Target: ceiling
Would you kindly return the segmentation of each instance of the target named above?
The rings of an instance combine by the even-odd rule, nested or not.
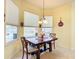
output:
[[[56,7],[60,5],[62,5],[69,2],[74,1],[72,0],[44,0],[45,6],[45,8],[52,8]],[[43,4],[43,0],[24,0],[29,3],[30,3],[35,6],[42,8]]]

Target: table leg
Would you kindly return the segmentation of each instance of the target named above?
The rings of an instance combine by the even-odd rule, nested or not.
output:
[[[46,43],[44,43],[44,51],[46,51]]]
[[[53,41],[54,48],[55,50],[55,41]]]
[[[40,59],[40,45],[38,45],[37,48],[38,48],[37,59]]]
[[[49,52],[53,51],[52,50],[52,44],[53,43],[49,42]]]

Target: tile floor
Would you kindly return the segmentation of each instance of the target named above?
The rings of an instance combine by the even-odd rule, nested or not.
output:
[[[62,48],[57,48],[51,52],[45,51],[47,52],[41,53],[41,59],[75,59],[74,51],[69,50]],[[15,59],[22,59],[21,56],[22,58],[22,53],[18,53],[16,57],[12,58]],[[29,55],[29,59],[36,59],[35,56],[33,56]],[[24,56],[24,59],[27,59],[25,57],[27,56]]]

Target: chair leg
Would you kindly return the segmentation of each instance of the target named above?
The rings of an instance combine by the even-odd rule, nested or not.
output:
[[[40,51],[36,51],[36,59],[40,59]]]
[[[28,53],[26,51],[26,59],[28,59]]]
[[[54,42],[54,50],[55,48],[55,40]]]
[[[23,52],[22,59],[24,58],[24,50]]]

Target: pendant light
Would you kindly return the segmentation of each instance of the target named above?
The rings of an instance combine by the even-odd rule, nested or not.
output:
[[[43,9],[42,7],[43,11],[42,18],[40,19],[39,24],[43,24],[41,23],[47,24],[47,21],[45,17],[44,10],[45,5],[44,0],[43,1]]]

